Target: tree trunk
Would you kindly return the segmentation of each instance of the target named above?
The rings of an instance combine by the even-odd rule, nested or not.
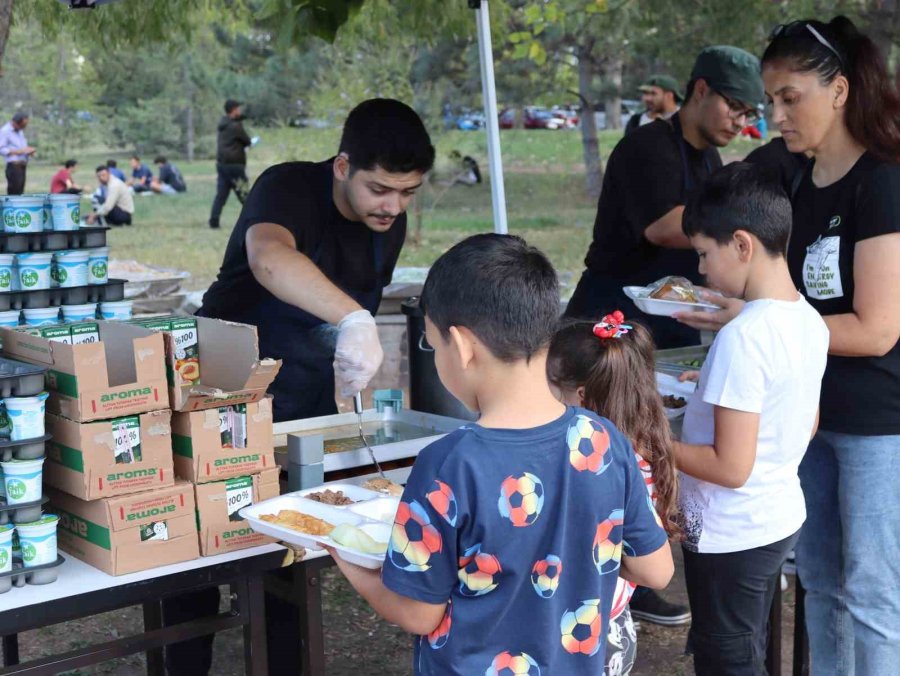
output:
[[[608,98],[605,104],[605,108],[607,124],[607,129],[622,129],[621,114],[622,102],[620,93],[621,91],[624,66],[624,61],[620,58],[614,58],[609,61],[604,69],[604,78],[608,84],[610,89],[614,93],[612,97]]]
[[[864,14],[866,21],[865,29],[879,47],[889,67],[892,47],[900,40],[900,0],[868,0],[868,6]],[[895,76],[900,79],[900,65],[896,65],[895,70]]]
[[[595,106],[592,98],[591,85],[592,81],[589,60],[579,55],[578,63],[579,95],[582,104],[581,119],[581,130],[584,162],[586,170],[586,191],[589,197],[596,200],[599,196],[603,177],[603,170],[600,155],[595,116]]]
[[[14,0],[0,0],[0,78],[3,75],[2,62],[9,34],[12,19],[12,15]]]
[[[193,163],[195,156],[195,130],[194,107],[194,84],[191,75],[189,62],[184,67],[185,92],[186,96],[185,129],[185,153],[188,161]]]
[[[63,84],[66,80],[67,61],[66,56],[66,49],[64,40],[60,38],[57,45],[58,49],[58,72],[60,77],[58,81],[56,94],[57,98],[57,110],[62,131],[59,151],[62,157],[67,156],[67,151],[69,132],[69,123],[66,97]]]

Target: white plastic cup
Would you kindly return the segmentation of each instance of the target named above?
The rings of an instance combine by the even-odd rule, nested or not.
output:
[[[88,283],[93,285],[96,284],[106,284],[108,280],[108,267],[109,247],[99,247],[97,248],[88,250],[89,255],[88,266]]]
[[[11,426],[10,440],[15,441],[37,438],[45,435],[44,417],[45,413],[45,403],[49,393],[44,392],[38,395],[30,397],[12,397],[4,398],[3,401]]]
[[[44,230],[45,208],[46,195],[19,195],[17,196],[7,196],[4,201],[3,211],[4,231],[10,233],[40,232]]]
[[[12,524],[0,525],[0,573],[8,572],[12,570],[12,537],[16,527]]]
[[[104,302],[100,304],[100,312],[102,320],[111,321],[125,321],[133,318],[132,301],[118,301]]]
[[[54,255],[55,265],[55,280],[60,288],[67,288],[84,286],[88,284],[88,266],[89,252],[84,250],[57,251]]]
[[[89,304],[67,305],[62,305],[62,318],[65,323],[75,323],[83,321],[92,320],[96,319],[97,307],[96,303]]]
[[[51,211],[51,222],[53,231],[69,231],[79,229],[81,217],[80,206],[81,199],[80,195],[75,195],[63,193],[61,194],[51,194],[49,200]]]
[[[0,292],[13,291],[13,279],[16,274],[16,263],[15,254],[0,254]]]
[[[49,252],[16,253],[19,272],[20,290],[35,290],[51,288],[51,269],[53,254]]]
[[[28,568],[57,562],[57,534],[58,516],[51,514],[45,514],[36,522],[16,524],[16,530],[18,534],[24,567]]]
[[[0,467],[2,467],[5,485],[7,504],[11,505],[28,503],[38,501],[42,498],[42,466],[45,458],[41,457],[33,460],[12,460],[0,463]]]
[[[21,323],[21,311],[17,310],[9,310],[7,311],[0,311],[0,327],[18,327]]]
[[[59,312],[59,307],[51,307],[49,308],[38,308],[26,309],[22,311],[24,318],[24,323],[26,326],[35,327],[60,323]]]

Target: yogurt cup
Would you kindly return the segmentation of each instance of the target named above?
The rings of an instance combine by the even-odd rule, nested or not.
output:
[[[36,308],[26,309],[22,311],[24,318],[24,325],[34,327],[59,323],[59,307],[51,307],[49,308]]]
[[[19,272],[19,278],[21,290],[51,289],[51,269],[53,254],[49,252],[16,253]]]
[[[108,321],[123,321],[132,319],[133,315],[132,306],[132,301],[112,301],[110,302],[102,302],[100,305],[100,314],[102,319]]]
[[[15,254],[0,254],[0,292],[13,291],[13,279],[16,274],[16,263]]]
[[[89,252],[84,250],[57,251],[54,255],[55,267],[55,280],[60,288],[67,288],[85,286],[88,282],[88,266]]]
[[[16,524],[16,530],[18,534],[24,567],[28,568],[53,563],[57,561],[57,528],[59,516],[51,514],[45,514],[37,521],[33,522]]]
[[[68,305],[63,305],[61,309],[62,311],[62,318],[65,323],[75,323],[90,320],[95,320],[97,312],[97,303],[88,303],[90,304]]]
[[[8,572],[12,570],[12,537],[15,530],[15,526],[11,524],[0,525],[0,573]]]
[[[32,460],[15,460],[0,462],[3,472],[7,504],[11,505],[28,503],[42,500],[42,468],[44,457]]]
[[[7,311],[0,311],[0,327],[18,327],[21,323],[21,311],[17,310],[9,310]]]
[[[3,208],[4,231],[10,233],[40,232],[44,230],[45,208],[46,195],[20,195],[16,196],[7,196],[4,201]]]
[[[100,247],[88,250],[89,255],[88,266],[88,284],[106,284],[108,280],[108,267],[109,247]]]
[[[77,230],[80,226],[81,215],[80,210],[80,204],[81,200],[80,195],[75,195],[63,193],[61,194],[51,194],[49,198],[52,230],[57,231],[66,231]]]
[[[45,432],[44,416],[45,412],[45,403],[48,396],[47,391],[31,397],[9,397],[2,400],[11,424],[10,440],[15,441],[30,439],[44,436]]]

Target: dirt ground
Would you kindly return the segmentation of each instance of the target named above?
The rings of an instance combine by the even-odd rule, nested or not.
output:
[[[326,650],[326,675],[331,676],[357,676],[364,673],[391,676],[406,676],[411,673],[412,642],[408,635],[380,620],[354,592],[335,568],[328,568],[323,575],[323,609]],[[132,607],[83,620],[49,627],[20,635],[20,648],[23,659],[61,652],[141,632],[142,616],[140,608]],[[676,676],[692,673],[692,661],[683,654],[688,627],[665,628],[643,622],[639,631],[637,664],[632,674],[636,676]],[[215,643],[213,673],[217,676],[235,676],[243,673],[242,632],[236,629],[218,635]],[[131,676],[144,673],[144,658],[140,655],[107,663],[68,674]],[[790,674],[794,603],[793,578],[788,578],[792,585],[783,598],[783,639],[782,674]],[[681,574],[679,553],[676,547],[677,577],[664,594],[669,600],[687,603]]]

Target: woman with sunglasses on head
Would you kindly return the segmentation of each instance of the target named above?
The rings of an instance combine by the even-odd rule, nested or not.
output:
[[[791,152],[811,154],[813,160],[792,184],[793,228],[788,257],[792,278],[809,302],[822,314],[830,330],[829,358],[822,389],[819,432],[810,445],[799,471],[809,514],[796,549],[799,576],[807,590],[806,605],[813,674],[896,675],[900,666],[900,525],[900,280],[897,275],[900,247],[900,100],[876,45],[843,16],[828,22],[800,21],[776,28],[762,59],[763,80],[774,109],[772,117]]]

